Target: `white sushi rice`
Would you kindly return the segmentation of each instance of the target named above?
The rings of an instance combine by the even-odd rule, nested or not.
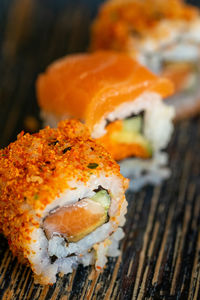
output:
[[[167,167],[168,161],[168,154],[163,152],[156,152],[158,153],[154,154],[153,158],[147,160],[143,160],[135,158],[130,158],[126,159],[121,162],[120,163],[121,172],[124,176],[129,178],[130,180],[129,187],[130,189],[135,191],[135,192],[139,191],[142,187],[148,184],[157,185],[159,185],[162,181],[167,179],[170,177],[171,173],[170,169]]]
[[[106,178],[106,174],[102,174],[100,177],[92,176],[89,181],[85,184],[74,181],[69,183],[76,190],[68,190],[61,196],[53,201],[42,213],[41,224],[41,228],[34,228],[31,237],[31,242],[29,246],[30,253],[28,258],[34,271],[40,280],[45,284],[53,284],[56,280],[56,275],[61,272],[65,274],[70,273],[81,263],[85,266],[95,263],[96,267],[103,267],[107,260],[106,256],[114,256],[119,255],[119,241],[123,236],[122,230],[119,226],[123,226],[125,221],[125,216],[127,209],[127,203],[124,197],[124,191],[121,179],[113,175]],[[47,239],[42,226],[44,218],[53,210],[59,207],[67,206],[78,201],[80,199],[94,196],[94,190],[99,188],[101,185],[104,189],[108,190],[111,198],[111,204],[109,210],[110,220],[92,232],[76,243],[70,243],[67,245],[65,241],[61,236],[55,235],[49,240]],[[52,264],[50,257],[55,255],[57,258]],[[111,220],[115,215],[115,221]],[[120,204],[123,199],[122,205]]]
[[[153,151],[153,157],[147,160],[138,158],[129,158],[120,162],[121,173],[130,179],[129,189],[137,191],[147,184],[159,185],[164,180],[170,177],[170,169],[166,167],[168,163],[168,155],[160,150],[165,148],[168,144],[173,131],[173,125],[172,121],[175,115],[174,110],[171,106],[166,105],[162,100],[159,94],[155,93],[143,93],[142,95],[133,101],[122,104],[116,108],[113,112],[105,116],[100,123],[95,126],[95,130],[93,132],[93,137],[100,137],[101,135],[106,133],[105,124],[106,126],[106,120],[113,121],[117,119],[124,119],[133,114],[138,114],[142,111],[145,111],[144,118],[144,135],[151,144]]]

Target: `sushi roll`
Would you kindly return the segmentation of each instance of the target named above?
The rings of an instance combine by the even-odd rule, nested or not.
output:
[[[101,270],[105,265],[107,256],[119,256],[118,244],[123,235],[121,227],[124,223],[127,204],[124,193],[129,181],[121,175],[117,164],[104,149],[91,138],[87,129],[78,120],[61,121],[55,129],[46,128],[33,135],[20,133],[17,140],[4,149],[0,150],[0,227],[7,239],[12,252],[23,262],[28,264],[35,274],[36,281],[42,284],[53,284],[56,280],[56,274],[61,273],[68,274],[80,264],[86,265],[95,264],[96,270]]]
[[[94,51],[102,49],[111,49],[128,53],[155,73],[166,77],[174,81],[176,93],[166,101],[175,106],[176,112],[176,118],[180,119],[194,115],[200,112],[200,88],[199,84],[200,76],[200,10],[188,4],[181,0],[147,0],[143,1],[139,0],[111,0],[104,3],[101,7],[98,15],[92,27],[91,34],[91,44],[90,49]]]
[[[59,120],[67,118],[77,118],[81,120],[88,126],[91,136],[101,143],[111,154],[114,159],[120,162],[122,174],[126,177],[131,177],[135,180],[129,186],[137,190],[146,183],[160,183],[161,180],[169,176],[169,171],[166,167],[167,161],[167,155],[161,151],[168,145],[173,128],[172,119],[174,115],[174,109],[163,102],[162,98],[172,94],[173,90],[173,85],[168,79],[160,78],[155,75],[142,66],[128,55],[120,53],[108,51],[101,51],[90,54],[71,55],[59,60],[48,67],[45,73],[40,75],[37,80],[37,97],[45,123],[51,126],[55,126]]]

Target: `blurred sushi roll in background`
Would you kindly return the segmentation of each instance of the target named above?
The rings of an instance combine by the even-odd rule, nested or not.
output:
[[[159,184],[163,179],[168,178],[170,174],[169,170],[166,166],[168,162],[168,158],[166,153],[162,151],[167,145],[170,139],[173,129],[172,120],[174,116],[174,109],[162,101],[162,97],[167,97],[173,93],[173,84],[167,79],[159,78],[126,54],[109,51],[101,51],[90,54],[71,55],[61,59],[51,65],[47,68],[46,72],[40,75],[37,80],[37,96],[39,104],[45,124],[55,127],[59,120],[67,118],[77,118],[83,121],[88,127],[93,138],[97,139],[111,154],[114,159],[120,162],[122,174],[127,177],[133,179],[130,184],[130,187],[137,190],[147,183]]]
[[[185,3],[181,0],[111,0],[104,3],[100,8],[99,13],[92,27],[91,34],[91,42],[90,49],[94,51],[101,49],[110,49],[127,52],[148,68],[154,72],[170,79],[174,82],[176,91],[175,95],[166,100],[176,108],[176,118],[180,119],[194,115],[200,112],[200,87],[199,83],[200,79],[200,13],[199,9]]]
[[[22,261],[30,265],[38,281],[43,284],[53,284],[56,280],[56,274],[60,272],[66,274],[71,272],[80,263],[84,265],[95,264],[97,270],[103,268],[106,262],[106,256],[119,256],[118,244],[123,235],[121,227],[124,223],[127,204],[124,193],[129,181],[121,175],[117,164],[103,148],[90,138],[89,134],[84,125],[74,120],[70,121],[63,121],[58,124],[58,128],[52,130],[48,127],[33,135],[20,133],[16,141],[0,151],[0,226],[9,243],[12,252]]]

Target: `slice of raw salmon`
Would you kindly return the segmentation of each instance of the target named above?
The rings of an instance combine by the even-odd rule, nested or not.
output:
[[[106,114],[113,111],[116,107],[122,103],[134,100],[143,92],[157,92],[163,97],[170,96],[173,92],[173,84],[168,79],[160,78],[151,72],[127,55],[122,53],[118,53],[111,51],[100,51],[92,54],[87,54],[71,55],[59,60],[53,64],[49,66],[45,73],[40,75],[37,80],[37,97],[41,108],[45,111],[53,114],[59,117],[66,116],[78,118],[86,122],[92,133],[93,126],[99,122],[102,117]]]
[[[102,205],[87,198],[70,205],[72,206],[63,207],[59,209],[45,218],[43,225],[47,238],[50,239],[53,234],[60,234],[66,238],[68,242],[77,242],[85,236],[90,233],[103,224],[107,221],[107,213]]]

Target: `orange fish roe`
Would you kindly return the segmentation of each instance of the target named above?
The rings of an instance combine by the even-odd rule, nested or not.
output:
[[[125,143],[119,142],[119,141],[112,138],[112,134],[117,131],[121,131],[123,125],[121,120],[117,120],[109,124],[106,129],[107,133],[102,137],[98,139],[97,140],[111,153],[113,158],[118,161],[125,159],[125,158],[134,156],[142,158],[148,158],[151,156],[147,149],[136,142],[132,143]]]
[[[189,22],[195,19],[199,15],[198,9],[190,5],[186,4],[181,0],[123,0],[121,1],[108,1],[102,5],[97,18],[94,23],[92,28],[91,45],[92,50],[102,49],[129,50],[130,44],[130,37],[134,37],[136,41],[146,36],[157,35],[154,30],[160,23],[163,20],[182,21]],[[157,38],[162,38],[165,32],[162,30]]]
[[[30,254],[28,249],[31,233],[35,227],[40,227],[42,220],[41,218],[43,210],[67,189],[74,189],[74,186],[69,186],[68,182],[74,180],[81,182],[86,184],[92,174],[97,175],[105,171],[107,175],[114,174],[120,177],[126,188],[127,182],[120,173],[119,167],[106,151],[103,147],[90,138],[89,133],[85,126],[78,121],[74,120],[60,122],[57,129],[46,128],[33,135],[21,133],[16,141],[10,144],[7,148],[0,150],[0,227],[5,236],[8,238],[9,244],[14,254],[22,258],[22,256],[26,257]]]

